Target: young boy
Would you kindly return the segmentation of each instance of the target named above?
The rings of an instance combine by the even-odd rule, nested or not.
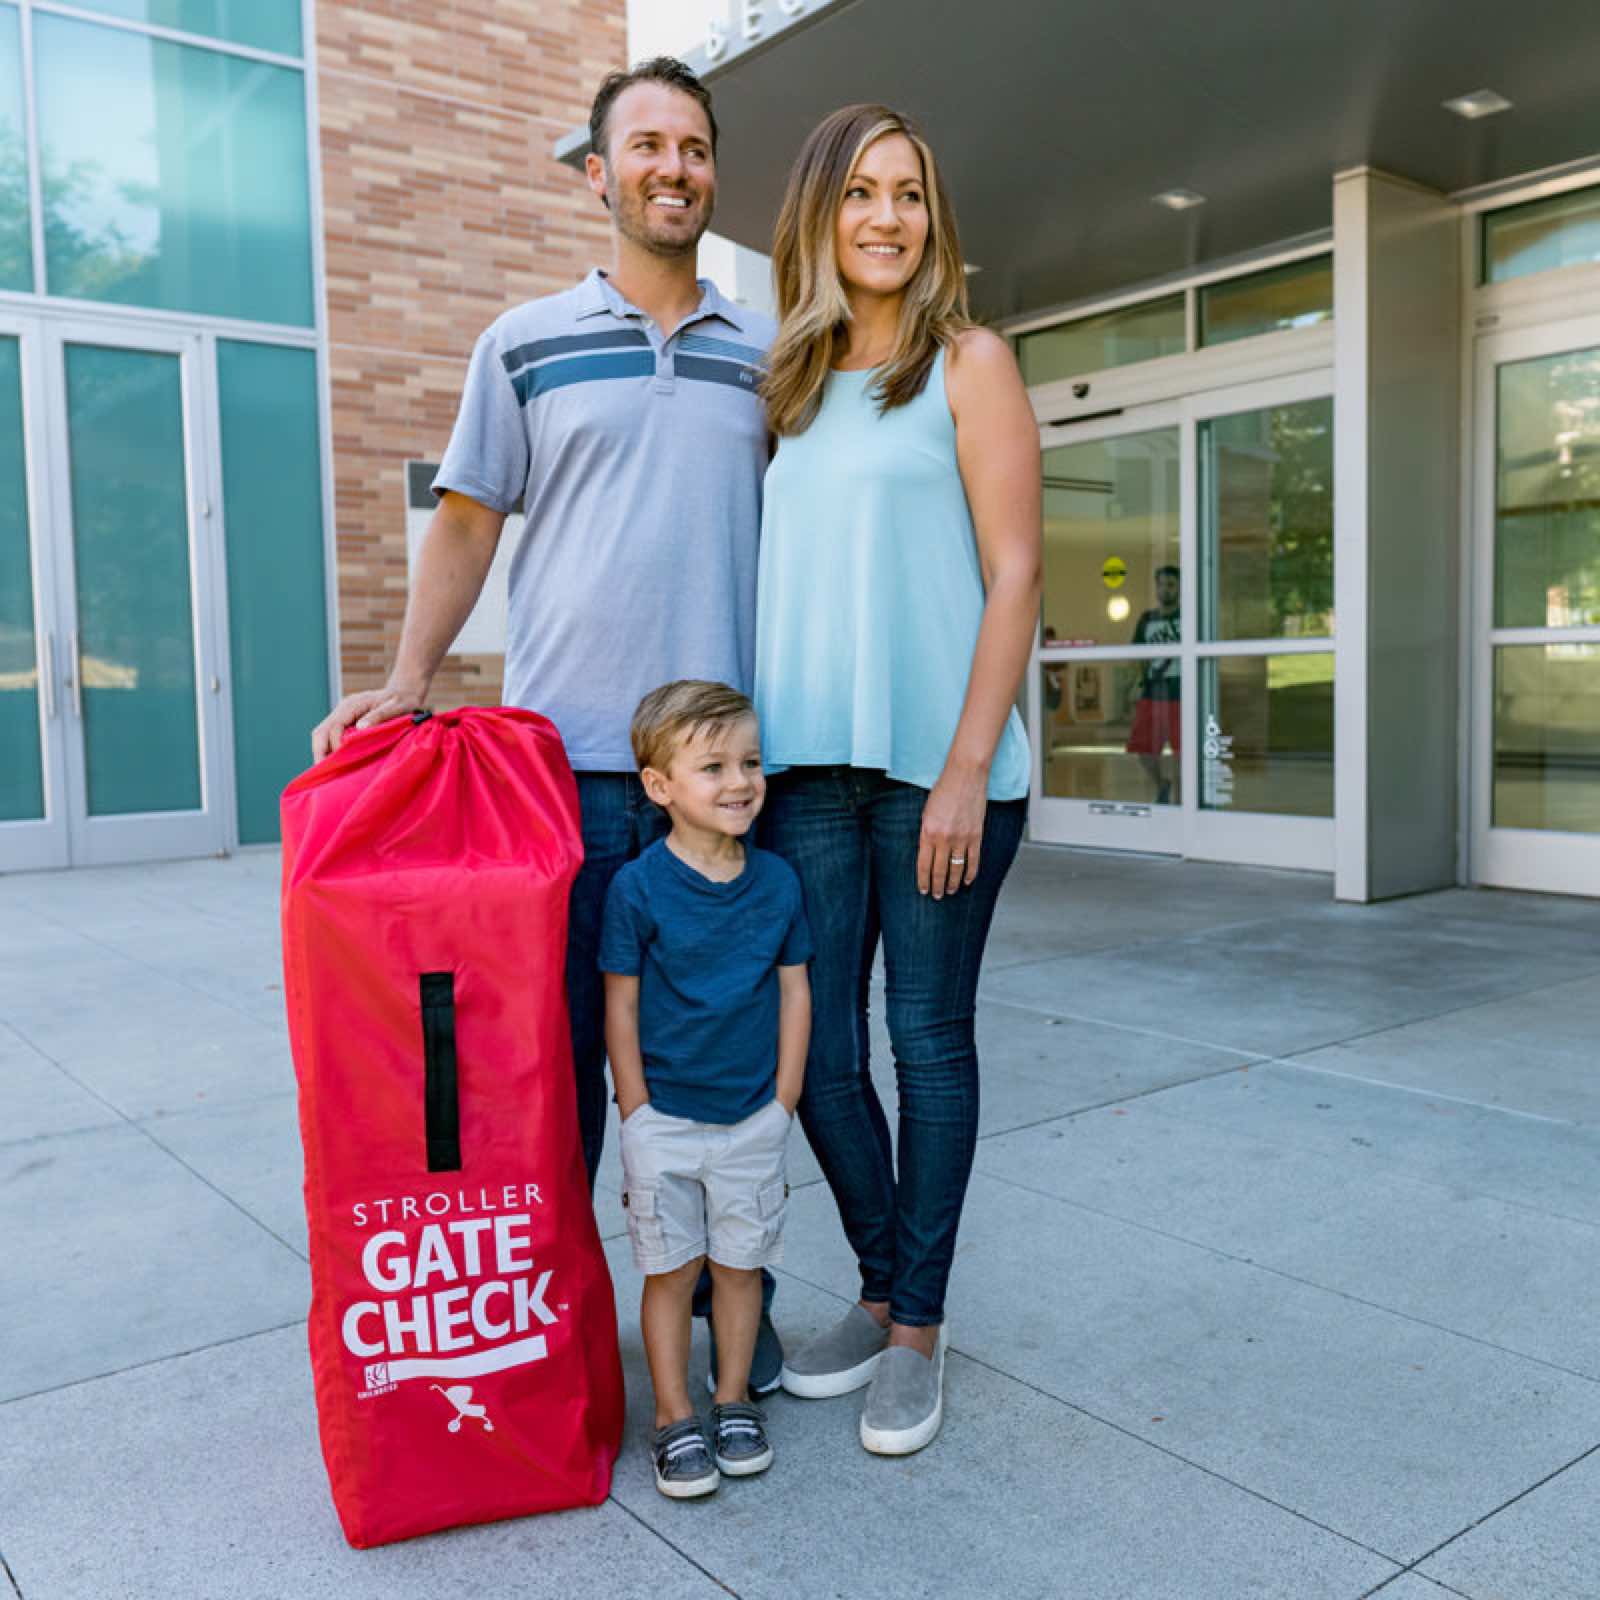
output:
[[[803,1079],[810,1024],[809,940],[798,879],[785,861],[744,843],[765,798],[758,725],[749,699],[722,684],[683,679],[646,695],[633,717],[631,739],[645,793],[671,817],[671,832],[618,872],[609,891],[599,951],[606,992],[606,1041],[622,1123],[623,1200],[636,1264],[645,1275],[640,1322],[655,1395],[654,1471],[658,1490],[677,1499],[710,1493],[724,1475],[758,1474],[773,1459],[760,1409],[748,1402],[747,1383],[762,1305],[761,1268],[779,1260],[786,1198],[785,1147]],[[687,1380],[692,1294],[709,1257],[717,1374],[708,1442],[690,1401]]]

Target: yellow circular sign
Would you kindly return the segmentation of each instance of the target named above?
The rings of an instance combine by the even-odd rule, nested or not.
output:
[[[1120,557],[1110,557],[1103,563],[1102,576],[1107,589],[1115,589],[1122,587],[1127,577],[1127,565]]]

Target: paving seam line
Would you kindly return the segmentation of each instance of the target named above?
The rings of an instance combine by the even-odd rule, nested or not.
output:
[[[1565,1127],[1582,1127],[1582,1122],[1480,1101],[1469,1098],[1406,1084],[1400,1084],[1322,1065],[1295,1057],[1272,1058],[1271,1064],[1282,1065],[1357,1082],[1518,1118]],[[1319,1050],[1331,1047],[1315,1047]],[[1317,1052],[1308,1050],[1307,1055]]]
[[[18,1600],[26,1600],[13,1571],[5,1557],[3,1550],[0,1550],[0,1569],[4,1574]]]
[[[307,1263],[309,1258],[292,1244],[156,1136],[145,1123],[135,1119],[53,1057],[12,1023],[0,1019],[0,1024],[26,1044],[81,1089],[112,1111],[121,1122],[138,1133],[267,1235],[282,1246],[301,1263]]]
[[[1399,1568],[1403,1565],[1398,1559],[1301,1511],[1275,1500],[1271,1496],[1229,1477],[1215,1468],[1190,1458],[1175,1449],[1049,1390],[967,1351],[953,1343],[948,1347],[951,1353],[1052,1403],[1070,1410],[1140,1445],[1148,1448],[1277,1510]],[[849,1299],[780,1265],[772,1270],[778,1275],[791,1278],[848,1305],[852,1303]]]
[[[981,1176],[1021,1192],[1134,1228],[1239,1265],[1245,1265],[1281,1279],[1381,1313],[1574,1378],[1592,1385],[1600,1385],[1600,1375],[1579,1371],[1559,1363],[1470,1334],[1338,1288],[1307,1279],[1260,1260],[1236,1255],[1218,1246],[1177,1234],[1150,1224],[1039,1189],[986,1170]]]
[[[1249,917],[1218,923],[1176,934],[1164,932],[1141,938],[1114,940],[1104,945],[1058,952],[1054,954],[996,964],[991,970],[1009,972],[1049,964],[1054,961],[1106,954],[1122,950],[1135,951],[1163,943],[1181,943],[1278,921],[1295,920],[1306,913],[1297,911],[1292,913]]]
[[[1247,1050],[1238,1045],[1135,1026],[1099,1016],[1061,1010],[983,993],[981,977],[978,1001],[1068,1021],[1086,1022],[1247,1057],[1251,1063],[1287,1063],[1291,1057],[1345,1045],[1422,1023],[1431,1022],[1468,1011],[1544,993],[1563,986],[1600,977],[1600,967],[1506,994],[1493,996],[1386,1023],[1362,1031],[1322,1041],[1285,1054]]]
[[[614,1492],[607,1496],[608,1503],[615,1505],[642,1528],[673,1551],[734,1600],[743,1600],[737,1592],[640,1515],[616,1497]]]
[[[89,1375],[10,1397],[0,1398],[0,1408],[29,1401],[166,1363],[204,1354],[214,1350],[306,1325],[306,1318],[302,1317],[284,1323],[216,1340],[193,1348],[165,1353],[132,1363],[127,1366]]]
[[[1410,1563],[1396,1578],[1413,1571],[1451,1545],[1574,1467],[1600,1451],[1600,1443],[1597,1443],[1473,1521]],[[1429,1574],[1418,1574],[1428,1581],[1439,1585],[1451,1593],[1461,1593]],[[1369,1591],[1358,1600],[1368,1600],[1368,1596],[1378,1591]],[[1390,1577],[1380,1589],[1395,1579]]]

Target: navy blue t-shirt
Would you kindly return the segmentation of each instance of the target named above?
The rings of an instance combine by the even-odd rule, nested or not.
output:
[[[778,967],[804,964],[813,953],[799,882],[790,865],[773,854],[747,845],[744,872],[727,883],[714,882],[674,855],[663,838],[619,870],[609,887],[598,962],[602,972],[640,977],[639,1035],[650,1102],[664,1114],[710,1123],[730,1124],[755,1113],[773,1097],[777,1062],[779,1007]]]

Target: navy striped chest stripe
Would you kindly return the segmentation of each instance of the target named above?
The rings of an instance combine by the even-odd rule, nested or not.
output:
[[[645,333],[634,328],[620,330],[554,337],[525,343],[500,356],[520,406],[542,394],[572,384],[654,376],[657,360]],[[728,385],[753,394],[761,376],[765,353],[760,348],[689,331],[677,336],[673,368],[675,378]]]

